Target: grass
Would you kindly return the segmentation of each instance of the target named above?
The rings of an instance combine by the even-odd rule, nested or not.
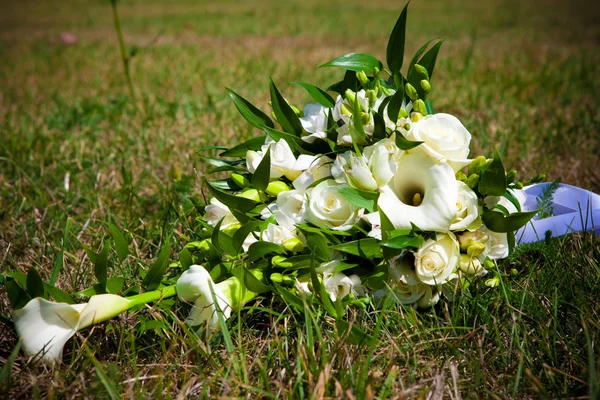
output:
[[[197,229],[195,203],[202,200],[199,182],[205,167],[196,152],[207,144],[232,144],[257,134],[237,114],[224,88],[230,87],[266,110],[268,76],[272,76],[286,97],[297,105],[310,101],[302,89],[286,82],[305,81],[324,86],[339,79],[340,71],[315,67],[348,51],[368,52],[383,60],[386,40],[402,5],[392,1],[275,2],[222,1],[217,4],[202,2],[121,1],[119,7],[125,42],[138,50],[131,63],[135,100],[129,96],[108,1],[1,2],[0,4],[0,271],[26,272],[32,266],[48,281],[58,258],[64,262],[56,285],[71,293],[94,284],[93,266],[82,246],[97,250],[111,237],[106,222],[120,226],[129,242],[130,256],[121,264],[112,251],[110,276],[124,275],[130,280],[125,289],[136,287],[168,237],[173,245],[172,258]],[[186,306],[177,303],[143,308],[80,333],[65,349],[64,367],[52,371],[19,355],[10,363],[10,380],[0,372],[2,391],[8,398],[67,397],[314,397],[383,398],[439,396],[472,398],[589,397],[599,396],[600,240],[592,235],[576,235],[524,247],[498,267],[505,275],[500,288],[489,289],[480,282],[456,302],[422,313],[399,307],[350,311],[348,319],[381,339],[376,346],[357,346],[338,334],[329,319],[309,309],[305,315],[289,315],[281,302],[263,296],[227,324],[229,329],[209,342],[197,342],[181,323]],[[435,35],[446,38],[433,81],[435,110],[457,115],[474,136],[472,153],[490,153],[499,146],[506,163],[526,177],[541,173],[600,193],[600,173],[596,166],[600,152],[600,31],[598,7],[583,1],[448,1],[413,1],[409,14],[407,54]],[[9,321],[4,319],[0,337],[0,361],[7,362],[17,341]],[[11,307],[3,289],[0,293],[0,314],[7,318]],[[68,45],[62,32],[73,32],[77,43]],[[63,240],[68,217],[73,220],[69,235]]]

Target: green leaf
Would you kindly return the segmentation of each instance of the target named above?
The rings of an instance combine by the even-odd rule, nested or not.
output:
[[[352,91],[356,92],[359,86],[360,82],[359,82],[355,72],[350,70],[346,70],[343,80],[336,83],[327,88],[328,91],[332,91],[338,93],[343,96],[347,89],[351,89]]]
[[[265,126],[269,127],[274,128],[274,125],[271,119],[265,114],[245,99],[230,89],[226,88],[237,109],[240,113],[249,123],[258,128],[262,130]]]
[[[304,311],[305,305],[301,298],[300,298],[288,289],[281,286],[276,283],[273,283],[275,290],[283,299],[288,305],[294,308],[298,311]]]
[[[425,43],[415,54],[411,60],[409,64],[408,69],[407,71],[411,71],[413,67],[417,62],[423,53],[430,44],[435,40],[438,38],[434,38]]]
[[[349,187],[343,187],[337,190],[346,200],[360,208],[364,208],[371,212],[375,210],[379,194],[380,193],[365,191]]]
[[[527,212],[517,212],[509,215],[505,215],[501,212],[489,210],[485,210],[481,216],[486,227],[492,231],[503,233],[513,232],[519,229],[528,223],[531,218],[538,212],[538,210]]]
[[[259,231],[262,226],[266,225],[265,221],[253,221],[245,224],[238,228],[234,234],[233,233],[232,245],[235,251],[235,254],[238,254],[241,249],[244,242],[250,233],[255,231]]]
[[[257,278],[246,268],[242,267],[244,272],[243,281],[246,288],[250,291],[254,293],[262,293],[269,292],[273,289],[269,286],[262,282]]]
[[[255,151],[260,150],[265,141],[265,136],[260,136],[251,139],[245,142],[235,146],[219,154],[220,157],[245,157],[247,152],[247,151],[251,150]]]
[[[194,264],[193,258],[191,254],[187,248],[184,248],[179,254],[179,260],[183,269],[187,269],[192,265]]]
[[[61,289],[51,285],[44,283],[44,287],[48,294],[53,297],[55,301],[60,302],[71,304],[75,303],[75,302],[71,295],[62,290]]]
[[[351,53],[339,57],[326,63],[321,65],[319,68],[324,67],[338,67],[357,72],[364,71],[368,75],[373,74],[376,67],[379,71],[383,68],[382,63],[376,58],[370,55],[359,53]]]
[[[360,103],[357,98],[354,104],[353,114],[352,116],[354,124],[354,130],[362,140],[363,142],[367,142],[366,133],[361,118]],[[360,152],[356,138],[352,135],[353,131],[350,127],[349,131],[352,137],[352,141],[355,149],[356,154],[360,156],[361,152]]]
[[[95,276],[99,283],[101,288],[105,291],[106,285],[108,272],[108,255],[110,247],[109,242],[105,243],[94,264],[94,272]]]
[[[426,107],[426,111],[429,116],[430,115],[435,114],[435,111],[433,105],[429,99],[428,99],[424,102]]]
[[[348,242],[333,246],[332,249],[340,251],[365,258],[379,257],[381,254],[380,244],[378,240],[374,238],[364,238],[366,239],[355,240],[357,241]]]
[[[252,177],[252,185],[256,190],[265,191],[270,181],[271,159],[270,148],[271,146],[269,145],[261,161],[255,171]]]
[[[56,259],[54,265],[50,280],[50,284],[54,285],[58,278],[59,274],[64,262],[64,253],[68,240],[68,235],[69,235],[72,223],[72,218],[68,217],[66,222],[61,249],[58,254]]]
[[[148,272],[144,278],[143,283],[144,287],[148,290],[153,290],[157,289],[161,282],[164,274],[167,268],[170,255],[170,242],[168,237],[165,241],[155,262]]]
[[[216,187],[209,181],[205,179],[205,183],[206,183],[212,195],[224,204],[231,209],[235,209],[241,212],[246,212],[251,210],[259,204],[261,204],[252,200],[237,196],[229,194],[221,190]]]
[[[399,235],[401,236],[396,236],[380,244],[384,246],[395,249],[414,248],[420,248],[424,243],[424,238],[419,235]]]
[[[335,106],[335,102],[333,98],[326,92],[316,86],[309,83],[301,82],[291,82],[301,86],[308,91],[308,92],[317,102],[325,107],[329,108],[333,108]]]
[[[326,289],[319,279],[316,271],[314,259],[311,261],[310,268],[311,281],[314,291],[317,295],[321,303],[326,311],[335,318],[339,318],[338,317],[337,311],[332,302]]]
[[[328,245],[327,240],[322,236],[315,233],[311,233],[306,236],[307,242],[307,246],[315,256],[321,261],[330,261],[331,257],[331,252]]]
[[[112,235],[116,250],[118,258],[121,263],[125,260],[129,253],[128,244],[122,232],[114,225],[109,222],[107,224]]]
[[[284,131],[299,136],[302,134],[303,130],[300,120],[292,108],[283,97],[271,79],[270,80],[270,90],[272,106],[277,120]]]
[[[387,112],[388,116],[395,124],[398,119],[399,112],[402,107],[404,96],[404,78],[401,76],[399,76],[399,80],[401,83],[397,90],[391,98],[388,105]]]
[[[268,254],[274,253],[279,254],[285,254],[285,249],[280,245],[275,243],[263,241],[260,241],[253,243],[249,246],[248,255],[248,261],[254,261]]]
[[[44,282],[35,268],[31,267],[28,272],[27,277],[26,285],[27,291],[32,298],[40,297],[45,298]]]
[[[13,309],[17,310],[25,306],[31,299],[29,295],[14,278],[10,278],[5,280],[5,287],[10,301]]]
[[[99,285],[94,285],[81,291],[74,293],[73,296],[80,297],[90,297],[97,294],[110,293],[115,294],[120,292],[123,287],[125,282],[125,278],[121,277],[114,277],[108,279],[106,283],[106,290],[103,292]]]
[[[336,325],[338,332],[338,337],[342,338],[347,336],[347,343],[355,345],[367,345],[372,346],[377,344],[378,340],[373,336],[366,334],[363,329],[353,324],[352,326],[347,322],[341,319],[336,321]]]
[[[300,137],[284,132],[275,129],[269,128],[265,128],[264,130],[270,138],[277,142],[283,138],[293,150],[296,146],[296,144],[302,144],[304,143]]]
[[[12,368],[17,357],[19,353],[23,341],[19,340],[11,352],[8,358],[0,371],[0,391],[6,394],[9,393]]]
[[[492,161],[483,172],[478,185],[478,189],[481,194],[485,195],[502,196],[506,191],[507,184],[506,183],[506,175],[502,160],[496,148],[494,152],[494,157]]]
[[[399,72],[402,67],[404,54],[407,11],[410,1],[405,6],[392,31],[387,45],[386,60],[392,74]]]
[[[211,242],[214,247],[221,256],[223,253],[222,249],[220,245],[220,238],[221,232],[220,228],[222,224],[225,217],[222,217],[217,223],[214,228],[211,235]]]
[[[372,114],[372,116],[374,120],[374,127],[373,138],[376,139],[383,139],[387,138],[387,134],[384,120],[382,116],[377,112]],[[379,109],[383,110],[383,107]]]
[[[420,141],[411,141],[405,138],[400,131],[396,131],[395,141],[398,148],[402,150],[409,150],[418,146],[424,142]]]

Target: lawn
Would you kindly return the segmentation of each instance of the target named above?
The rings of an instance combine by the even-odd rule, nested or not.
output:
[[[120,228],[129,243],[129,255],[122,263],[113,249],[109,255],[109,276],[127,276],[122,292],[135,291],[165,242],[171,240],[171,262],[199,228],[196,205],[203,202],[200,149],[208,145],[231,145],[259,134],[237,112],[226,91],[227,86],[267,111],[269,76],[293,105],[311,102],[305,90],[288,82],[303,81],[325,87],[341,78],[341,71],[316,67],[346,52],[366,52],[384,60],[387,38],[404,4],[400,1],[193,1],[123,0],[118,3],[125,43],[128,47],[134,98],[127,87],[109,0],[25,1],[0,1],[0,273],[36,270],[46,282],[60,265],[56,285],[68,293],[82,291],[96,283],[90,256],[112,240],[108,222]],[[498,264],[504,280],[496,289],[474,283],[469,296],[424,312],[397,306],[351,310],[346,318],[380,339],[377,344],[358,346],[339,336],[329,318],[310,309],[303,314],[290,314],[281,300],[263,296],[228,321],[228,330],[209,341],[196,341],[182,323],[187,311],[178,301],[142,308],[82,332],[66,345],[63,365],[53,370],[20,355],[0,373],[0,392],[8,398],[151,398],[244,397],[449,398],[582,398],[600,396],[600,238],[585,233],[520,247],[511,258]],[[414,0],[409,9],[407,55],[412,55],[425,41],[438,36],[446,39],[437,62],[432,99],[436,111],[455,114],[473,135],[472,153],[491,154],[495,147],[523,180],[543,172],[549,181],[557,180],[600,193],[600,7],[587,1],[529,0],[520,1]],[[11,306],[3,286],[0,290],[0,362],[5,365],[17,341],[10,319]]]

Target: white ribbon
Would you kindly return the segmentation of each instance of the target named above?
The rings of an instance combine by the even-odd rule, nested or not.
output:
[[[552,199],[553,212],[551,217],[540,219],[536,216],[525,226],[515,233],[517,245],[545,240],[546,232],[550,231],[553,238],[570,233],[586,231],[594,231],[596,235],[600,234],[600,195],[591,192],[571,185],[559,184]],[[552,183],[540,183],[523,188],[526,199],[522,205],[522,211],[534,211],[538,209],[538,199]]]

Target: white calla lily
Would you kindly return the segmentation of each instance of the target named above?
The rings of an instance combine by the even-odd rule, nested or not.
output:
[[[92,325],[105,321],[118,315],[136,305],[154,301],[175,295],[175,288],[173,286],[127,298],[112,294],[104,294],[92,296],[87,304],[78,304],[56,303],[40,298],[35,298],[30,301],[22,308],[13,312],[12,316],[18,336],[23,340],[23,349],[26,355],[40,355],[42,360],[51,364],[61,361],[63,348],[67,341],[78,331]]]
[[[396,173],[389,183],[381,189],[378,204],[379,209],[384,212],[396,229],[412,229],[411,223],[423,230],[443,232],[448,231],[456,216],[457,210],[456,205],[458,197],[458,190],[453,170],[448,164],[435,161],[422,152],[403,155],[400,159]]]
[[[195,302],[185,323],[190,326],[198,326],[198,332],[211,335],[220,329],[218,309],[222,312],[222,316],[225,320],[230,317],[232,310],[238,308],[257,295],[247,290],[237,277],[231,277],[217,284],[212,279],[209,272],[202,265],[193,265],[181,275],[176,284],[177,294],[182,301]]]

